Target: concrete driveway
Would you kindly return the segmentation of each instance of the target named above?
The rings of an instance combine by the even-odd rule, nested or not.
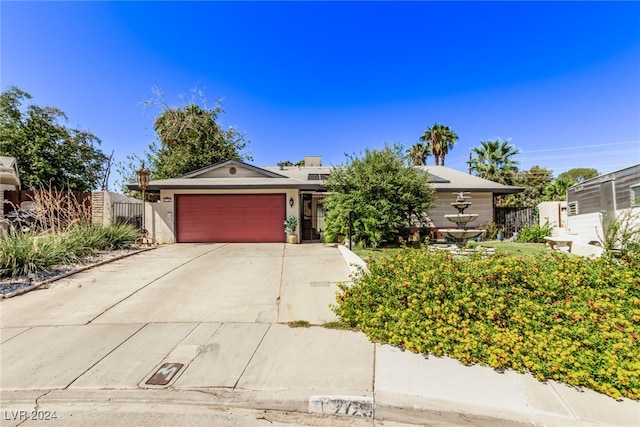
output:
[[[464,367],[456,360],[418,355],[370,342],[362,333],[318,327],[296,329],[280,323],[303,319],[318,325],[335,318],[328,306],[333,302],[337,281],[348,280],[349,270],[338,249],[319,245],[249,244],[183,245],[162,247],[73,275],[43,289],[0,301],[0,389],[1,425],[22,426],[47,424],[40,416],[56,414],[50,425],[78,425],[99,424],[131,426],[130,412],[146,425],[198,425],[199,420],[183,418],[187,413],[205,419],[215,407],[239,407],[354,416],[369,420],[371,425],[379,425],[379,419],[434,425],[520,426],[525,425],[584,426],[639,426],[640,407],[637,401],[619,402],[594,392],[580,392],[558,383],[543,384],[531,376],[509,372],[502,374],[482,366]]]
[[[338,249],[317,244],[291,245],[278,244],[180,244],[165,246],[89,270],[55,282],[48,289],[40,289],[3,302],[1,318],[3,328],[16,327],[68,325],[191,322],[248,322],[281,323],[296,320],[305,320],[317,325],[336,319],[328,306],[335,302],[336,282],[349,280],[349,270]]]

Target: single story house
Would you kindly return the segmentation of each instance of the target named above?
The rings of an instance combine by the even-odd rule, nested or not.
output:
[[[157,202],[146,204],[146,227],[155,241],[161,243],[186,242],[285,242],[284,223],[286,217],[293,216],[298,219],[298,240],[302,242],[322,242],[324,226],[324,211],[322,202],[328,193],[324,182],[331,174],[332,167],[322,166],[321,156],[307,156],[303,167],[289,166],[257,167],[243,162],[231,160],[195,171],[177,178],[149,181],[147,192],[159,194]],[[519,192],[520,188],[501,185],[442,166],[422,167],[430,176],[437,193],[437,206],[431,212],[433,226],[450,228],[453,224],[444,219],[444,214],[457,212],[448,204],[455,200],[454,192],[469,191],[473,205],[466,212],[479,214],[476,227],[493,219],[493,195]],[[138,190],[138,184],[129,184],[129,189]]]
[[[435,205],[429,212],[430,219],[434,228],[455,228],[455,224],[447,220],[444,215],[458,213],[450,204],[456,201],[457,193],[464,192],[469,192],[471,205],[464,212],[471,214],[478,214],[477,219],[468,224],[468,228],[479,228],[483,224],[494,221],[494,196],[517,193],[523,191],[523,188],[501,184],[444,166],[420,166],[419,168],[428,173],[432,184],[436,192]]]

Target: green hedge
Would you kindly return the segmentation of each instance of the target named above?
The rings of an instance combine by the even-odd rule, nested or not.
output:
[[[370,273],[355,281],[353,286],[341,285],[334,311],[346,323],[363,331],[374,341],[398,346],[414,352],[453,357],[466,364],[488,365],[498,370],[510,369],[531,373],[540,379],[553,379],[577,386],[589,387],[613,397],[625,396],[634,399],[640,398],[640,266],[604,258],[594,261],[555,253],[526,257],[503,256],[459,258],[426,248],[419,250],[400,250],[396,256],[369,263]]]

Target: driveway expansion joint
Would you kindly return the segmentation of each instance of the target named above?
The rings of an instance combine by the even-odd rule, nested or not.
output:
[[[177,266],[173,268],[161,275],[152,280],[148,283],[132,292],[110,306],[108,307],[99,314],[88,321],[87,324],[90,324],[113,308],[144,289],[166,276],[180,268],[188,264],[201,257],[217,250],[227,245],[223,245],[221,246],[217,246],[210,250],[192,258]]]

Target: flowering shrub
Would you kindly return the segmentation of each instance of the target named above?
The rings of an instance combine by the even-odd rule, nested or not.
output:
[[[640,266],[603,259],[591,260],[552,253],[526,257],[505,256],[457,258],[446,253],[425,249],[402,249],[393,257],[369,263],[370,273],[356,280],[352,286],[341,285],[334,311],[346,323],[363,331],[373,341],[398,346],[414,352],[453,357],[465,364],[487,365],[499,370],[511,369],[531,373],[539,379],[552,379],[576,386],[585,386],[613,397],[640,399]]]

